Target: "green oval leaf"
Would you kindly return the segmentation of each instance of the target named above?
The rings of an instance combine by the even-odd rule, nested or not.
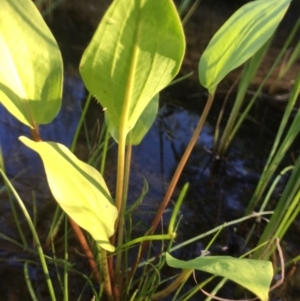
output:
[[[101,247],[109,251],[114,251],[114,247],[109,243],[109,237],[113,235],[114,231],[114,226],[118,213],[116,207],[112,204],[112,200],[104,180],[100,173],[93,167],[77,159],[73,153],[62,144],[51,142],[35,142],[23,136],[18,138],[28,147],[38,153],[43,161],[47,178],[50,189],[55,199],[66,213],[81,227],[88,231],[95,240]]]
[[[91,94],[95,95],[105,109],[108,117],[114,128],[118,131],[123,117],[122,129],[127,133],[132,129],[149,102],[160,90],[167,86],[178,72],[184,55],[185,43],[183,29],[173,1],[169,0],[115,0],[106,13],[88,47],[82,57],[80,65],[80,73],[87,88]]]
[[[268,301],[268,294],[273,275],[272,263],[269,261],[233,258],[229,256],[205,256],[196,258],[188,261],[184,261],[173,258],[170,254],[166,253],[166,260],[168,265],[175,268],[190,269],[195,269],[210,273],[214,275],[225,277],[239,284],[252,292],[262,300],[264,301]]]
[[[242,64],[252,56],[262,47],[275,31],[290,4],[291,0],[256,0],[248,3],[235,12],[218,31],[214,36],[208,45],[201,58],[199,64],[199,78],[202,85],[208,89],[210,93],[214,92],[218,84],[229,72]]]
[[[10,113],[26,125],[32,128],[36,125],[41,124],[45,124],[51,122],[57,114],[61,105],[62,83],[62,61],[60,52],[57,44],[54,38],[33,2],[30,0],[2,0],[0,14],[0,47],[1,51],[0,60],[0,100]]]

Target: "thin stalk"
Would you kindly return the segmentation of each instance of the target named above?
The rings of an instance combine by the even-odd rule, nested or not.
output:
[[[108,123],[109,121],[107,120],[106,126],[104,139],[103,144],[103,149],[101,158],[100,171],[101,174],[104,175],[106,161],[108,148],[109,138],[110,136],[108,127]]]
[[[175,223],[176,219],[178,213],[182,203],[185,197],[189,187],[189,183],[186,183],[182,189],[179,196],[174,208],[172,214],[169,225],[168,229],[168,233],[169,235],[173,235],[175,233],[174,228]]]
[[[75,223],[71,217],[68,217],[72,228],[75,233],[87,258],[93,273],[94,273],[96,279],[99,284],[100,282],[100,276],[98,268],[92,252],[82,231],[79,226]]]
[[[280,239],[282,239],[284,235],[289,228],[291,223],[293,223],[297,217],[299,213],[300,209],[300,188],[298,192],[295,196],[293,200],[291,205],[288,208],[286,213],[283,218],[274,235],[274,237],[276,237]]]
[[[65,232],[64,239],[64,246],[65,250],[64,263],[65,261],[64,268],[64,301],[68,301],[69,299],[69,290],[68,283],[69,285],[68,276],[68,238],[68,220],[65,216],[65,223],[64,234]]]
[[[37,233],[34,227],[34,225],[28,212],[24,204],[16,191],[9,180],[6,176],[2,169],[3,168],[0,168],[0,172],[2,175],[6,184],[12,192],[16,199],[25,217],[34,239],[35,245],[37,249],[41,263],[45,278],[48,288],[49,293],[52,301],[56,301],[55,293],[53,287],[49,273],[48,267],[46,261]]]
[[[157,235],[149,235],[137,238],[130,241],[120,246],[117,250],[125,249],[133,245],[147,241],[157,241],[174,239],[174,234],[170,235],[171,234],[161,234]]]
[[[214,136],[214,146],[213,148],[215,153],[217,153],[219,144],[219,140],[220,126],[227,103],[231,94],[236,87],[240,80],[242,74],[240,73],[231,86],[227,92],[220,111],[216,124]],[[245,64],[244,68],[244,70],[246,66]],[[225,136],[225,132],[224,130],[224,134]],[[227,125],[226,126],[227,128]]]
[[[223,278],[214,288],[210,294],[211,295],[213,295],[211,296],[209,296],[203,301],[210,301],[214,298],[211,297],[214,296],[217,294],[217,293],[224,285],[228,279],[227,278]]]
[[[217,276],[211,276],[211,277],[207,279],[201,283],[196,286],[187,293],[184,297],[179,300],[182,301],[186,301],[190,300],[192,296],[196,294],[196,293],[200,291],[198,290],[201,289],[203,287],[215,278]]]
[[[158,300],[163,298],[169,295],[170,294],[180,286],[181,284],[182,283],[188,279],[193,272],[195,270],[191,269],[183,269],[181,273],[179,275],[168,287],[161,291],[154,294],[151,298],[151,300]]]
[[[202,129],[213,102],[214,97],[215,93],[209,95],[206,104],[200,119],[197,126],[187,147],[177,167],[172,179],[165,196],[162,202],[152,223],[152,233],[154,233],[160,221],[164,211],[168,204],[178,182],[179,178],[186,163],[191,153],[193,148],[197,141]]]
[[[65,214],[58,205],[57,205],[54,213],[47,238],[46,237],[45,247],[48,248],[51,244],[54,238],[57,234],[59,230],[59,228],[62,222],[65,215]]]
[[[107,256],[107,251],[102,248],[101,249],[101,260],[100,264],[102,268],[102,271],[104,279],[104,286],[105,292],[107,296],[109,301],[113,301],[114,299],[113,295],[111,282],[109,270]]]
[[[18,231],[19,234],[24,247],[26,248],[28,247],[28,243],[25,236],[21,225],[20,220],[17,213],[14,202],[13,201],[11,194],[11,191],[7,189],[7,193],[11,207],[11,208],[13,215],[14,220],[17,227]]]
[[[24,264],[24,269],[25,279],[29,293],[32,299],[32,301],[38,301],[38,299],[32,286],[32,285],[28,269],[28,262],[27,260]]]
[[[294,168],[294,166],[289,166],[285,168],[284,168],[276,178],[272,184],[265,198],[263,203],[260,208],[259,212],[260,212],[264,211],[272,195],[272,194],[276,187],[279,182],[286,173]]]
[[[118,233],[117,246],[119,246],[123,244],[124,235],[125,217],[126,205],[127,201],[128,189],[130,174],[131,159],[132,153],[132,146],[128,144],[127,148],[125,160],[124,178],[123,197],[120,214],[118,226]],[[118,254],[116,260],[116,271],[120,271],[121,270],[122,260],[122,252],[118,252]],[[120,288],[121,286],[121,280],[122,278],[120,273],[117,274],[119,278],[116,277],[116,283],[118,283]]]
[[[13,215],[14,219],[16,225],[22,242],[24,247],[22,248],[28,248],[28,244],[21,226],[15,206],[11,195],[11,191],[4,185],[0,190],[0,195],[5,192],[6,192],[9,199],[9,201]],[[5,168],[2,155],[1,144],[0,147],[0,167],[3,171],[5,174]],[[13,178],[12,181],[14,180]]]
[[[186,24],[191,17],[192,15],[195,11],[201,0],[196,0],[191,7],[185,16],[182,21],[182,24],[183,26],[186,25]]]
[[[88,109],[92,98],[92,95],[89,93],[85,104],[81,115],[80,118],[79,122],[74,135],[71,146],[71,151],[74,153],[78,138],[80,131],[86,115]]]
[[[175,79],[176,80],[173,80],[170,84],[169,83],[167,87],[169,87],[182,81],[190,77],[195,73],[193,72],[191,72],[187,74]]]
[[[56,254],[55,245],[52,239],[51,244],[51,248],[53,260],[53,264],[54,264],[56,274],[58,282],[60,286],[62,291],[64,291],[64,286],[61,280],[60,271],[60,266],[58,265],[57,258]],[[64,267],[67,266],[67,262],[65,260],[63,265]]]

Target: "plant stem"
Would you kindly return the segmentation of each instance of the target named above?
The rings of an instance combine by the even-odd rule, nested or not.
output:
[[[107,296],[109,301],[113,301],[114,300],[113,296],[111,283],[109,270],[108,265],[107,255],[107,251],[102,248],[101,249],[101,262],[100,262],[102,269],[104,280],[104,284],[105,292]]]
[[[202,114],[200,118],[196,128],[188,145],[180,161],[174,174],[165,196],[162,202],[152,223],[152,227],[150,233],[150,235],[154,233],[160,221],[164,211],[168,204],[176,186],[183,169],[200,134],[209,112],[214,99],[215,92],[208,95],[208,98]],[[142,245],[140,256],[136,260],[132,266],[132,270],[135,270],[140,259],[143,255],[149,244],[149,240]]]
[[[155,294],[151,297],[151,300],[158,300],[167,296],[175,290],[177,289],[180,284],[188,279],[193,272],[195,270],[191,269],[183,269],[179,276],[166,288],[163,290]]]
[[[85,254],[88,260],[92,270],[96,278],[98,283],[100,283],[100,276],[97,265],[92,252],[90,248],[82,231],[79,226],[75,223],[71,217],[68,217],[69,219],[70,224],[72,227],[75,234],[78,239]]]
[[[185,165],[200,134],[210,109],[213,102],[214,97],[214,93],[209,94],[206,104],[200,119],[191,139],[180,161],[174,174],[165,196],[157,213],[152,223],[152,233],[154,233],[160,221],[164,211],[167,206],[174,191],[180,176]]]
[[[132,151],[132,147],[133,146],[129,145],[126,152],[125,159],[124,177],[123,194],[123,198],[120,211],[118,227],[118,233],[117,246],[121,246],[123,242],[124,232],[125,218],[125,214],[127,199],[129,181],[130,173],[131,157]],[[119,256],[117,254],[116,265],[116,271],[121,271],[122,259],[122,252],[118,252]],[[119,286],[120,289],[121,287],[122,279],[121,274],[122,273],[117,273],[116,276],[116,282]]]
[[[110,135],[109,134],[108,123],[109,121],[107,120],[105,131],[105,133],[103,145],[103,149],[101,158],[100,171],[101,174],[104,175],[106,160],[108,148],[109,139]]]
[[[89,107],[91,100],[92,96],[89,92],[89,94],[86,101],[84,108],[80,117],[80,119],[73,138],[71,147],[71,151],[74,153],[80,131],[81,128],[84,121],[85,116]]]

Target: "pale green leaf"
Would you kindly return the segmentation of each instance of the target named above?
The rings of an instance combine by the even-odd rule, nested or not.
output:
[[[58,112],[61,104],[62,84],[62,61],[60,52],[57,44],[54,38],[33,2],[30,0],[1,0],[0,21],[0,102],[6,107],[8,111],[23,123],[32,128],[36,125],[41,124],[45,124],[51,122]]]
[[[159,102],[159,94],[156,94],[151,100],[146,107],[140,116],[138,120],[131,131],[129,133],[127,137],[127,142],[125,142],[129,145],[139,145],[146,134],[150,129],[152,125],[155,120],[157,114]],[[105,115],[109,125],[109,131],[112,137],[118,142],[119,133],[113,126],[111,122],[109,122],[108,117]]]
[[[170,254],[166,253],[166,260],[168,265],[175,268],[188,269],[194,269],[199,270],[227,278],[239,284],[252,292],[262,300],[267,301],[268,299],[268,293],[273,276],[273,272],[272,263],[269,261],[233,258],[229,256],[205,256],[196,258],[188,261],[184,261],[173,258]]]
[[[87,88],[99,101],[106,110],[108,117],[114,128],[119,131],[122,122],[122,129],[126,134],[132,129],[149,102],[160,90],[167,86],[178,72],[183,58],[185,47],[184,35],[180,20],[172,0],[114,0],[109,8],[94,35],[80,62],[80,73]]]
[[[229,72],[242,64],[252,56],[262,47],[275,31],[290,4],[291,0],[256,0],[248,3],[235,12],[218,31],[214,36],[208,45],[201,58],[199,64],[199,76],[201,84],[208,89],[210,93],[214,92],[218,84]]]
[[[114,251],[114,247],[109,243],[109,237],[113,235],[114,231],[114,226],[118,213],[116,207],[112,204],[112,200],[104,180],[100,173],[93,167],[81,161],[67,148],[62,144],[51,142],[35,142],[23,136],[19,138],[25,145],[38,153],[43,161],[48,182],[51,191],[54,197],[64,211],[81,227],[88,231],[95,240],[101,247],[109,251]]]

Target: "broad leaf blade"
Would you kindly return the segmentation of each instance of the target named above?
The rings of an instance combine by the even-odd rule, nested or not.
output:
[[[87,88],[100,102],[105,109],[110,121],[118,132],[120,129],[121,117],[125,118],[125,132],[128,133],[133,127],[149,102],[160,90],[167,86],[178,72],[183,58],[185,46],[184,35],[180,20],[172,0],[115,0],[106,13],[82,58],[80,65],[80,72]]]
[[[159,102],[159,94],[156,94],[150,101],[140,116],[133,128],[129,133],[127,137],[127,141],[126,141],[128,145],[139,145],[146,134],[150,129],[152,125],[155,120],[157,114]],[[113,127],[112,123],[108,121],[109,127],[109,131],[111,135],[115,140],[117,143],[118,141],[119,133],[116,128]],[[107,115],[105,117],[108,119]]]
[[[239,284],[252,292],[262,300],[267,301],[268,299],[268,293],[273,275],[272,263],[268,261],[235,258],[228,256],[206,256],[200,257],[187,261],[178,260],[167,253],[166,256],[167,264],[172,267],[186,269],[195,269],[199,270],[227,278]]]
[[[0,100],[10,113],[23,123],[32,128],[36,124],[45,124],[51,122],[57,114],[61,105],[62,83],[62,61],[60,52],[57,44],[54,38],[33,2],[30,0],[2,0],[0,14]]]
[[[210,93],[214,92],[218,84],[229,72],[242,64],[252,56],[257,51],[262,47],[275,31],[290,4],[291,0],[258,0],[250,2],[243,6],[232,15],[214,36],[208,45],[201,58],[199,64],[199,78],[202,85],[208,89]]]
[[[89,165],[79,160],[64,145],[52,142],[35,142],[23,136],[19,138],[25,145],[38,153],[42,159],[45,169],[49,186],[54,197],[65,212],[80,226],[89,232],[101,247],[109,251],[114,251],[114,247],[109,243],[109,238],[114,232],[114,226],[118,213],[116,208],[111,202],[111,197],[104,180],[99,172]]]

